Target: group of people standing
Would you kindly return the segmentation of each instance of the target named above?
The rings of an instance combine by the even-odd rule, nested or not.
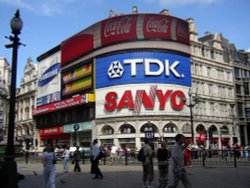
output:
[[[170,185],[168,182],[168,173],[169,165],[168,160],[170,157],[170,152],[168,151],[166,142],[161,142],[161,146],[162,147],[157,150],[156,155],[158,161],[159,177],[159,188],[176,188],[178,185],[179,181],[183,181],[182,182],[185,188],[192,188],[192,186],[187,176],[185,166],[184,149],[186,148],[184,135],[180,134],[177,134],[175,138],[175,143],[173,146],[171,151],[172,165],[171,164],[173,175],[173,181]],[[142,148],[144,152],[145,159],[142,163],[143,169],[143,183],[145,188],[152,188],[151,184],[154,178],[153,161],[153,152],[148,139],[145,139],[144,142],[145,143],[142,147]]]

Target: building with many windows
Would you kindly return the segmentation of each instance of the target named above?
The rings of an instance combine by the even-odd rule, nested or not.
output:
[[[32,113],[32,109],[36,107],[37,83],[37,64],[34,63],[31,58],[28,58],[24,69],[23,75],[24,75],[22,79],[21,80],[19,88],[17,89],[16,98],[16,111],[15,126],[16,130],[15,133],[16,141],[18,141],[21,145],[22,143],[23,148],[29,150],[34,150],[36,147],[37,134],[35,121],[33,120]]]
[[[183,133],[189,141],[193,140],[198,145],[221,147],[225,143],[233,144],[237,142],[241,143],[236,105],[235,99],[234,72],[234,64],[225,47],[225,40],[220,33],[213,34],[207,33],[202,37],[198,37],[198,33],[193,19],[183,20],[169,15],[167,11],[157,14],[141,14],[137,13],[124,15],[117,15],[101,21],[64,40],[61,44],[38,57],[38,89],[37,106],[33,111],[42,145],[48,142],[59,144],[78,145],[89,146],[92,139],[98,138],[104,146],[114,144],[121,148],[125,146],[132,148],[139,148],[144,141],[145,137],[151,138],[153,148],[158,148],[158,142],[164,139],[170,143],[174,143],[174,138],[177,133]],[[194,109],[190,108],[190,98],[195,100],[196,104],[191,105]]]

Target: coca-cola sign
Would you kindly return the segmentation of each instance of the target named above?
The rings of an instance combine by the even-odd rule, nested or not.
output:
[[[110,43],[132,39],[136,39],[136,28],[137,16],[118,16],[120,17],[111,18],[106,20],[102,22],[102,44],[105,45]]]
[[[149,17],[145,19],[145,23],[146,31],[149,32],[168,33],[169,31],[170,24],[170,20],[169,17],[163,17],[155,16],[151,16],[153,17]]]
[[[144,38],[164,38],[164,39],[172,37],[171,36],[171,17],[165,16],[160,16],[157,15],[153,16],[145,16],[143,27],[144,34]]]

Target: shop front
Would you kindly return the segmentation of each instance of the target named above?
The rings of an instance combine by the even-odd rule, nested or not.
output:
[[[68,145],[70,141],[70,134],[68,133],[64,133],[63,130],[63,126],[56,126],[54,127],[47,128],[43,129],[40,129],[39,132],[41,142],[40,146],[44,146],[49,143],[53,143],[54,146],[60,145],[58,146],[67,145]]]
[[[92,127],[93,122],[92,121],[89,121],[85,122],[81,122],[72,124],[68,124],[63,126],[63,132],[69,134],[70,134],[70,141],[68,145],[72,146],[76,144],[82,147],[90,147],[92,140]]]

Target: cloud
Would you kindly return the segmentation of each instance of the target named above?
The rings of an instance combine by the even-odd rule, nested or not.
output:
[[[215,3],[221,0],[159,0],[160,5],[165,7],[168,6],[181,6],[193,4],[206,5]]]
[[[10,0],[12,1],[8,0],[0,0],[0,3],[2,3],[6,4],[20,8],[25,8],[23,9],[31,10],[33,9],[31,5],[26,2],[25,2],[22,0]]]
[[[59,0],[61,1],[55,0],[39,0],[41,1],[34,0],[30,1],[20,0],[0,0],[0,4],[1,3],[19,8],[20,9],[25,9],[35,14],[47,16],[53,16],[59,14],[63,12],[67,9],[68,5],[71,4],[79,2],[79,0]]]

